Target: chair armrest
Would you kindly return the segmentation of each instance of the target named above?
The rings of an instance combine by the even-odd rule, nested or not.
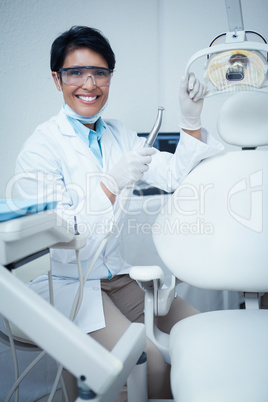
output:
[[[170,364],[170,359],[168,346],[169,344],[169,335],[159,330],[156,325],[155,320],[155,316],[166,315],[170,308],[172,301],[175,296],[175,290],[176,278],[172,276],[172,284],[167,288],[164,284],[164,275],[162,269],[158,266],[133,266],[130,270],[129,274],[132,279],[136,280],[140,287],[145,293],[145,308],[144,306],[145,320],[146,334],[158,348],[162,354],[166,362]]]
[[[133,266],[130,270],[129,274],[132,279],[136,280],[143,291],[152,291],[154,295],[154,314],[157,316],[163,316],[167,314],[170,308],[170,306],[175,296],[175,289],[177,282],[176,278],[172,275],[171,283],[169,287],[164,286],[164,274],[162,270],[159,266]]]
[[[157,281],[158,285],[159,288],[163,286],[164,282],[164,274],[162,270],[159,266],[133,266],[130,270],[130,274],[129,272],[130,277],[138,282],[142,282]]]

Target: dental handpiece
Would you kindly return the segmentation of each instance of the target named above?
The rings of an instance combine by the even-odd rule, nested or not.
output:
[[[145,142],[144,147],[152,147],[155,141],[160,129],[162,121],[162,117],[164,109],[163,107],[159,106],[158,108],[158,112],[156,120],[152,129],[147,138]]]

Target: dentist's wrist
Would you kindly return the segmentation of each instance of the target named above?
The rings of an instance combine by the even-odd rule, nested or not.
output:
[[[201,134],[201,129],[193,130],[189,130],[184,128],[180,128],[187,134],[190,135],[195,138],[201,141],[202,141]]]
[[[114,204],[116,199],[116,195],[109,190],[102,181],[100,184],[105,194],[108,198],[112,204]]]

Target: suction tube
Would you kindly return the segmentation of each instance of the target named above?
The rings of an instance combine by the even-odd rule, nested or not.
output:
[[[158,109],[158,114],[154,125],[145,142],[144,147],[152,147],[159,132],[161,125],[162,121],[162,117],[164,109],[163,107],[159,106]]]

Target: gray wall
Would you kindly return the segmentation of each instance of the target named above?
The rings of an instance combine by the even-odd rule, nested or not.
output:
[[[0,167],[1,171],[0,188],[0,197],[4,197],[6,184],[13,174],[16,157],[23,143],[32,133],[36,126],[58,112],[62,103],[61,95],[54,86],[49,69],[49,55],[51,43],[57,35],[74,25],[87,25],[100,29],[109,39],[117,57],[116,71],[112,83],[108,107],[105,112],[105,117],[121,118],[130,128],[139,131],[149,131],[155,119],[158,104],[166,108],[162,127],[163,131],[178,131],[179,112],[178,101],[179,82],[187,61],[194,52],[207,46],[215,36],[228,30],[228,26],[224,0],[60,0],[0,0],[1,91],[0,98],[0,140],[1,152]],[[245,28],[256,30],[268,38],[268,0],[241,0],[242,4]],[[225,97],[219,96],[205,100],[202,123],[217,137],[216,126],[216,116]]]

